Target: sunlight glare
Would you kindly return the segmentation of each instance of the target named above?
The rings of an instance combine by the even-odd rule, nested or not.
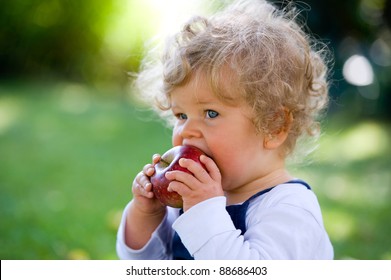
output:
[[[145,2],[147,2],[151,10],[153,10],[155,15],[154,22],[157,29],[156,31],[158,34],[169,35],[176,31],[180,28],[181,24],[185,22],[190,16],[205,12],[205,5],[203,5],[203,1],[191,0],[184,1],[182,0],[168,0],[164,1],[156,0],[149,0]]]

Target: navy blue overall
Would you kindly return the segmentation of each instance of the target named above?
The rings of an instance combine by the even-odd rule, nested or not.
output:
[[[262,195],[268,192],[275,187],[271,187],[271,188],[261,191],[257,193],[244,202],[243,204],[226,206],[226,209],[230,216],[234,224],[236,229],[240,229],[243,235],[246,231],[246,226],[245,222],[246,214],[250,201],[257,197]],[[173,239],[173,260],[192,260],[194,259],[190,254],[183,244],[178,234],[175,232]],[[301,180],[294,180],[286,182],[288,184],[292,184],[296,183],[304,185],[307,189],[311,189],[309,185],[305,182]],[[181,208],[180,212],[182,215],[183,211]]]

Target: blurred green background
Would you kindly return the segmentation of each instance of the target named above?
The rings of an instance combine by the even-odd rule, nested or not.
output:
[[[168,32],[185,16],[199,10],[211,10],[224,2],[166,0],[112,0],[46,0],[2,0],[0,16],[0,259],[116,259],[115,247],[116,231],[123,208],[131,198],[131,180],[156,151],[161,153],[170,147],[170,132],[156,116],[133,99],[128,72],[137,71],[144,51],[144,43],[159,32]],[[323,133],[319,148],[305,164],[291,166],[292,172],[310,182],[319,197],[326,225],[335,248],[336,259],[391,259],[391,174],[390,170],[391,162],[391,59],[391,0],[376,0],[318,1],[297,1],[310,28],[334,52],[330,108],[323,124]]]

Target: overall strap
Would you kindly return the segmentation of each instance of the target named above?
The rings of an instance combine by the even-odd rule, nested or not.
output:
[[[305,186],[308,190],[311,190],[311,188],[309,184],[304,181],[300,179],[293,179],[295,180],[291,180],[283,184],[301,184]]]
[[[226,209],[230,216],[234,224],[236,229],[240,229],[242,232],[242,234],[244,234],[246,230],[246,222],[245,220],[248,207],[251,200],[264,194],[272,190],[275,187],[271,187],[271,188],[266,189],[259,192],[254,195],[245,201],[244,203],[236,205],[232,205],[226,206]]]

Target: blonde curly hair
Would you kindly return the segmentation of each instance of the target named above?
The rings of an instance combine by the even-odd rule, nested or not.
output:
[[[147,58],[137,79],[137,85],[143,96],[154,100],[157,108],[164,112],[170,111],[170,92],[176,87],[187,83],[191,76],[200,71],[205,73],[215,94],[224,102],[238,104],[238,100],[244,100],[253,110],[253,122],[258,132],[270,135],[289,126],[287,139],[284,144],[284,152],[286,156],[292,152],[299,137],[304,135],[315,136],[319,134],[319,117],[328,104],[328,75],[327,58],[329,53],[325,45],[315,41],[302,28],[298,20],[298,11],[293,8],[282,10],[263,0],[238,0],[209,18],[197,16],[185,24],[182,30],[167,40],[160,60],[149,64]],[[226,75],[231,75],[228,80]]]

